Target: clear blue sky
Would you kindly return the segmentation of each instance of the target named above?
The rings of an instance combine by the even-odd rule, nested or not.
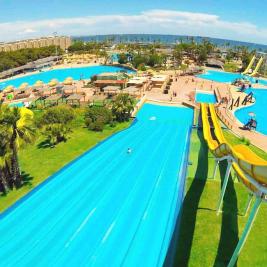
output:
[[[0,40],[8,39],[21,38],[44,35],[48,34],[52,30],[65,34],[90,34],[113,33],[158,33],[178,34],[209,35],[213,37],[218,37],[251,41],[267,44],[267,37],[263,36],[267,34],[267,21],[264,15],[267,9],[267,0],[256,0],[252,1],[240,0],[149,0],[130,0],[126,1],[118,0],[74,0],[0,0]],[[168,21],[168,16],[164,16],[163,21],[159,13],[151,13],[152,10],[160,10],[166,12],[174,11],[179,13],[171,15],[173,22]],[[206,15],[214,15],[215,24],[212,20],[206,20]],[[44,21],[48,22],[49,19],[52,23],[47,26]],[[120,22],[118,18],[118,15],[123,17]],[[72,26],[71,19],[75,19]],[[201,16],[194,17],[196,14],[200,14]]]

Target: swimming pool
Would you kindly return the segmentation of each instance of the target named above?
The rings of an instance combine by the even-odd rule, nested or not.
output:
[[[198,103],[216,103],[216,99],[213,93],[196,92],[195,101]]]
[[[233,73],[221,71],[208,70],[203,74],[197,75],[197,77],[201,78],[218,82],[227,83],[231,83],[237,79],[244,78],[248,80],[252,83],[256,83],[256,79],[252,77],[238,73]],[[258,79],[258,83],[263,85],[267,85],[267,81],[262,79]]]
[[[252,105],[248,107],[241,108],[235,111],[235,115],[238,120],[243,124],[247,123],[250,117],[248,113],[251,112],[255,113],[257,122],[257,127],[256,131],[257,131],[266,135],[267,135],[267,122],[266,124],[267,118],[267,112],[266,108],[267,104],[267,90],[265,89],[251,89],[246,91],[246,93],[254,92],[253,93],[253,94],[256,100],[256,102]]]
[[[219,71],[208,70],[203,74],[197,75],[197,77],[209,80],[212,80],[218,82],[230,83],[237,79],[239,79],[243,77],[242,75],[238,73],[234,73]]]
[[[138,114],[136,122],[129,128],[111,137],[64,168],[20,202],[0,216],[0,258],[1,266],[147,266],[162,266],[172,235],[176,220],[179,215],[184,195],[184,186],[193,113],[191,109],[187,108],[166,107],[157,105],[145,104]],[[126,153],[128,147],[132,148],[132,153]]]
[[[7,106],[11,107],[24,107],[24,103],[22,102],[14,102],[16,103],[12,103]]]
[[[22,83],[26,82],[30,85],[34,85],[36,81],[41,80],[45,83],[48,83],[52,79],[56,78],[59,82],[63,82],[67,77],[71,77],[75,80],[86,79],[90,79],[94,75],[106,72],[112,72],[125,71],[128,73],[133,73],[134,71],[120,67],[114,66],[90,66],[86,67],[72,68],[56,69],[42,72],[17,78],[10,79],[4,82],[0,82],[0,90],[3,90],[6,86],[11,85],[15,87],[19,87]]]

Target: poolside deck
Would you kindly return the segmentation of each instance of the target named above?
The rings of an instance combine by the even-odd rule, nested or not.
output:
[[[165,95],[161,93],[151,91],[147,93],[147,98],[168,103],[176,103],[182,105],[192,104],[192,107],[199,105],[195,101],[195,94],[196,90],[213,91],[219,92],[218,98],[219,102],[221,98],[225,97],[229,100],[232,98],[237,99],[237,97],[244,98],[246,94],[241,92],[238,92],[236,87],[226,83],[222,83],[208,80],[192,76],[176,76],[173,71],[173,81],[169,93]],[[234,115],[235,106],[231,112],[228,108],[229,104],[218,105],[218,110],[220,114],[222,120],[231,131],[236,135],[240,137],[244,136],[246,138],[250,140],[250,143],[267,152],[267,136],[258,132],[245,130],[240,127],[244,126],[238,121]],[[262,85],[258,84],[254,84],[252,88],[259,89],[267,89],[267,86]]]
[[[267,151],[267,136],[258,132],[254,131],[250,131],[242,129],[242,124],[238,121],[234,115],[234,111],[238,108],[234,107],[232,111],[230,111],[227,104],[217,105],[217,109],[219,112],[221,118],[228,128],[236,135],[240,137],[244,136],[245,138],[249,139],[252,144],[265,151]],[[205,88],[212,88],[219,91],[220,95],[220,98],[226,97],[228,99],[234,98],[235,99],[240,96],[241,100],[245,97],[246,93],[238,92],[235,87],[228,84],[204,80]],[[252,88],[259,89],[267,89],[267,87],[259,84],[254,84]],[[200,83],[201,83],[203,79],[197,78]]]

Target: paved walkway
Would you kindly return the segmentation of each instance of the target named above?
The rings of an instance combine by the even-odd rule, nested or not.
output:
[[[234,111],[238,108],[236,106],[231,112],[229,109],[231,99],[233,98],[236,100],[240,95],[241,103],[246,95],[245,93],[238,92],[237,88],[228,84],[214,82],[205,80],[205,85],[212,84],[216,91],[219,91],[220,98],[226,97],[228,99],[229,103],[217,106],[217,111],[221,119],[232,132],[236,135],[240,137],[244,136],[245,138],[249,139],[252,144],[263,150],[267,152],[267,136],[260,133],[254,131],[250,131],[242,129],[242,124],[238,121],[234,115]],[[267,87],[265,86],[255,84],[252,88],[263,89],[267,89]]]

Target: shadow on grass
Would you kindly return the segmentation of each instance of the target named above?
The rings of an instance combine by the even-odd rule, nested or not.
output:
[[[189,261],[194,233],[196,221],[196,217],[200,199],[204,189],[206,182],[208,174],[208,148],[204,139],[202,131],[198,131],[198,136],[201,144],[198,156],[197,168],[194,179],[184,199],[181,218],[177,220],[177,221],[173,236],[166,259],[164,265],[165,267],[176,266],[187,266]]]
[[[21,176],[22,182],[22,186],[28,185],[31,186],[32,184],[31,180],[32,181],[34,177],[33,178],[30,174],[23,172],[25,171],[22,171]]]
[[[47,139],[43,141],[38,144],[37,147],[39,149],[51,148],[51,143],[50,145],[49,139],[48,141]]]
[[[236,191],[235,191],[233,179],[230,174],[224,198],[222,210],[222,221],[220,239],[216,257],[214,265],[216,267],[221,267],[226,266],[229,262],[237,244],[238,240],[238,208]],[[226,170],[227,166],[227,162],[225,161],[220,163],[220,167],[221,185],[222,187],[224,177]]]
[[[1,192],[3,191],[1,189],[0,196],[0,197],[4,197],[7,196],[10,191],[16,190],[21,188],[25,186],[32,186],[32,182],[30,181],[32,181],[34,177],[29,174],[24,172],[23,170],[21,173],[21,180],[22,182],[20,187],[15,187],[12,183],[12,187],[8,187],[10,188],[5,192]]]

